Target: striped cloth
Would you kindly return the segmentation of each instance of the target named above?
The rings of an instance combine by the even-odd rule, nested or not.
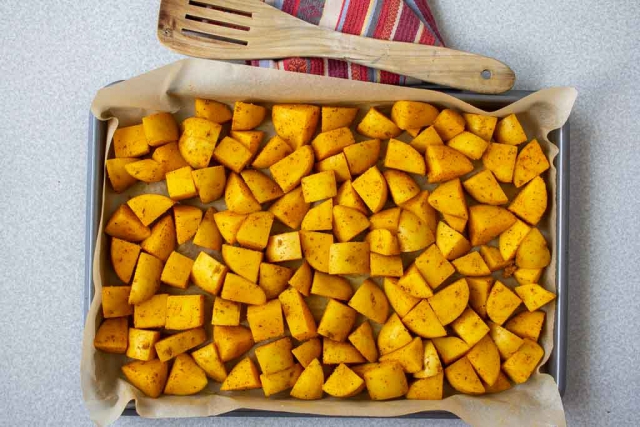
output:
[[[298,18],[318,26],[345,33],[380,39],[443,46],[445,46],[426,0],[264,0],[269,4]],[[402,85],[415,84],[419,82],[415,79],[339,60],[316,58],[305,58],[295,57],[278,60],[258,60],[246,61],[250,65],[275,69],[365,81]]]

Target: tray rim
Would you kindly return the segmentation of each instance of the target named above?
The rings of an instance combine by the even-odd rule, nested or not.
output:
[[[569,165],[570,119],[562,127],[551,131],[547,138],[558,147],[559,151],[554,161],[557,173],[557,186],[556,190],[557,210],[556,228],[558,237],[556,247],[556,286],[557,294],[554,333],[554,346],[546,365],[548,372],[555,380],[562,398],[566,389],[567,328],[568,320],[568,273],[569,247],[568,242],[569,220]],[[85,266],[83,316],[85,322],[94,293],[92,276],[93,256],[100,218],[100,203],[104,171],[104,139],[106,135],[106,122],[99,120],[89,111],[87,163],[86,216],[85,241]],[[494,95],[479,94],[429,85],[419,85],[413,87],[440,91],[460,99],[472,105],[483,104],[493,104],[499,109],[535,92],[530,90],[512,90],[502,94]],[[239,409],[218,415],[224,417],[265,417],[358,418],[349,416],[327,416],[276,411]],[[425,411],[393,418],[439,419],[459,418],[453,414],[445,411]],[[131,401],[122,415],[127,416],[138,416],[134,405]],[[106,87],[119,83],[121,79],[104,86]]]

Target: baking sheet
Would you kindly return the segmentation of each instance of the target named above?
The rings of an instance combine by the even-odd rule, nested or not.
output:
[[[235,393],[229,396],[207,395],[192,397],[163,397],[157,400],[147,398],[120,378],[119,370],[122,360],[94,351],[91,345],[99,314],[100,296],[99,291],[88,314],[83,347],[82,374],[83,392],[92,417],[98,423],[108,423],[116,418],[130,399],[136,399],[138,413],[144,416],[195,416],[214,415],[238,408],[247,408],[331,415],[394,416],[436,409],[451,411],[466,421],[476,425],[495,425],[500,418],[507,423],[537,420],[546,424],[564,425],[564,417],[558,390],[551,377],[545,374],[535,374],[529,382],[494,396],[472,397],[456,395],[439,402],[409,401],[378,402],[326,399],[316,402],[302,402],[285,398],[265,399],[260,392]],[[398,99],[422,100],[471,112],[481,111],[443,93],[294,74],[284,74],[278,71],[256,69],[232,64],[198,60],[184,60],[99,92],[93,106],[93,111],[99,118],[118,117],[124,126],[138,122],[142,116],[158,110],[174,111],[183,117],[192,113],[194,95],[208,97],[224,101],[249,100],[264,102],[310,102],[325,104],[387,105]],[[576,96],[576,91],[567,87],[542,91],[493,114],[500,116],[513,112],[520,113],[529,136],[538,138],[551,159],[556,156],[558,149],[545,138],[549,131],[560,127],[566,120]],[[108,262],[102,256],[106,248],[104,240],[99,232],[94,261],[94,286],[99,290],[104,282],[110,280]],[[550,240],[550,247],[555,247],[556,236],[555,221],[556,208],[555,197],[551,197],[548,217],[541,226]],[[547,308],[548,320],[541,338],[547,360],[553,343],[553,304]],[[110,195],[108,186],[102,186],[107,193],[103,214],[108,216],[121,200]],[[549,194],[556,196],[556,175],[554,168],[548,172]],[[555,288],[555,270],[548,268],[543,282],[550,288]],[[109,124],[109,138],[117,124],[113,119]],[[132,191],[151,190],[142,183]],[[180,247],[181,251],[189,253],[189,248]],[[553,252],[552,266],[557,259]],[[160,186],[152,191],[164,191]]]

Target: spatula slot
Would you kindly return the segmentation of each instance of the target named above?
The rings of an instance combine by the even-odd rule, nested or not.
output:
[[[229,28],[239,30],[245,31],[249,31],[251,29],[245,26],[214,20],[209,19],[191,15],[186,13],[185,19],[198,22]]]
[[[186,29],[182,29],[181,31],[183,35],[190,37],[199,38],[201,39],[204,38],[209,40],[222,42],[240,45],[247,46],[248,42],[246,41],[230,38],[208,33],[194,30]]]
[[[247,17],[251,18],[253,13],[249,12],[215,5],[200,1],[189,0],[189,5],[199,7],[216,10],[218,11],[230,13]]]

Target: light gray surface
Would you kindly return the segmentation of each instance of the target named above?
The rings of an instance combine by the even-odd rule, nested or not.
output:
[[[0,241],[4,250],[0,260],[0,330],[3,346],[0,368],[0,425],[85,425],[90,423],[81,400],[78,374],[82,318],[87,112],[95,90],[114,80],[128,78],[180,58],[164,49],[155,39],[156,2],[112,0],[26,2],[0,0],[4,26],[0,41]],[[640,101],[640,87],[638,35],[640,9],[638,1],[468,1],[430,1],[445,38],[450,46],[495,56],[510,64],[518,76],[517,88],[532,89],[558,85],[574,85],[580,93],[571,122],[571,186],[569,372],[565,403],[569,425],[632,425],[637,417],[640,377],[637,365],[639,351],[638,314],[638,222],[637,177],[631,173],[640,163],[637,112]],[[255,419],[182,420],[179,425],[251,425]],[[313,420],[314,425],[375,426],[388,424],[377,420]],[[309,423],[308,419],[275,420],[259,419],[263,426]],[[461,421],[409,421],[402,425],[462,425]],[[148,421],[132,418],[119,420],[118,425],[149,425]]]

